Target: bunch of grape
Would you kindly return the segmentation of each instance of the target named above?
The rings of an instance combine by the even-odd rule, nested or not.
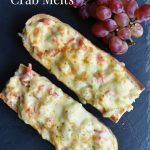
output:
[[[90,17],[92,17],[96,19],[96,23],[92,26],[92,33],[97,37],[98,37],[102,38],[103,42],[108,45],[110,50],[115,54],[119,54],[118,55],[126,53],[129,47],[135,44],[135,42],[133,42],[132,37],[134,38],[138,38],[142,36],[143,34],[143,28],[140,23],[146,20],[150,19],[150,4],[145,4],[139,7],[137,1],[135,0],[97,0],[90,2],[92,1],[77,0],[73,0],[74,3],[71,6],[75,8],[79,8],[79,14],[83,19],[87,19]]]

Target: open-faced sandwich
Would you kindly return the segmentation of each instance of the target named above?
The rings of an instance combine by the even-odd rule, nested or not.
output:
[[[90,104],[96,108],[102,113],[104,117],[110,118],[113,122],[118,122],[121,117],[124,113],[133,109],[132,103],[138,98],[140,94],[144,89],[143,85],[126,69],[124,64],[118,61],[110,55],[95,46],[78,32],[68,25],[53,17],[45,14],[39,14],[34,16],[28,20],[22,34],[23,43],[26,48],[30,54],[53,74],[61,81],[65,84],[77,94],[80,98],[81,102]]]
[[[15,74],[10,80],[3,91],[0,95],[0,98],[12,109],[17,112],[20,118],[26,123],[30,125],[38,131],[41,136],[45,139],[49,141],[55,146],[56,150],[118,150],[117,140],[111,131],[106,126],[101,123],[93,116],[85,110],[83,106],[64,93],[61,89],[57,87],[53,84],[46,78],[38,74],[32,70],[32,66],[26,67],[21,64],[19,68]]]

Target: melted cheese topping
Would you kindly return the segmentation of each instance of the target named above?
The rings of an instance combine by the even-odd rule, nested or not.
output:
[[[125,70],[124,65],[113,58],[108,54],[95,47],[94,45],[69,26],[56,19],[49,17],[45,15],[46,18],[43,17],[31,20],[27,22],[23,35],[23,39],[24,45],[28,50],[33,57],[37,60],[59,79],[75,92],[80,98],[83,103],[88,103],[92,105],[102,112],[103,116],[110,118],[114,121],[118,121],[124,112],[132,110],[132,104],[136,98],[138,98],[141,91],[135,84],[129,76]]]
[[[117,150],[117,142],[114,136],[108,128],[98,121],[98,120],[85,110],[81,104],[75,101],[67,95],[63,93],[63,91],[50,82],[47,78],[38,75],[29,69],[26,71],[20,67],[15,76],[10,79],[9,83],[8,83],[4,92],[8,100],[7,103],[12,104],[12,106],[15,106],[20,118],[26,123],[33,127],[41,134],[43,138],[49,141],[54,144],[57,150]]]

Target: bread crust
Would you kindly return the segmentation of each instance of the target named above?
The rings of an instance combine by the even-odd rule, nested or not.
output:
[[[2,99],[4,103],[8,106],[10,107],[8,108],[10,108],[17,113],[17,109],[14,109],[8,102],[8,100],[4,91],[6,90],[4,89],[0,94],[0,99]],[[17,69],[22,71],[27,68],[25,65],[21,64],[20,63],[19,68],[20,69]]]
[[[8,108],[10,108],[17,113],[17,110],[12,107],[9,103],[7,103],[8,100],[6,96],[4,95],[6,94],[0,93],[0,99],[2,99],[5,104],[8,104],[6,105],[10,107]]]

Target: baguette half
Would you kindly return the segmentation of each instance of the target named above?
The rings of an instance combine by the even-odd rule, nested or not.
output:
[[[62,22],[56,18],[49,15],[43,14],[39,14],[34,16],[27,21],[22,35],[23,43],[25,47],[31,55],[34,58],[38,61],[45,67],[61,81],[65,84],[78,95],[82,103],[86,104],[86,103],[90,104],[96,108],[101,112],[103,116],[108,118],[117,123],[121,117],[124,113],[133,109],[132,103],[139,97],[140,93],[144,90],[144,86],[126,69],[124,64],[118,61],[110,55],[102,50],[93,45],[93,44],[70,26]]]
[[[85,110],[83,106],[64,93],[61,89],[57,87],[53,84],[46,78],[41,76],[32,70],[32,67],[30,63],[29,67],[22,65],[18,69],[15,74],[10,80],[3,91],[0,95],[0,98],[12,109],[17,112],[19,116],[25,123],[30,125],[37,130],[43,139],[47,140],[53,144],[57,150],[114,150],[118,150],[118,146],[117,141],[111,130],[101,123],[93,116]]]

